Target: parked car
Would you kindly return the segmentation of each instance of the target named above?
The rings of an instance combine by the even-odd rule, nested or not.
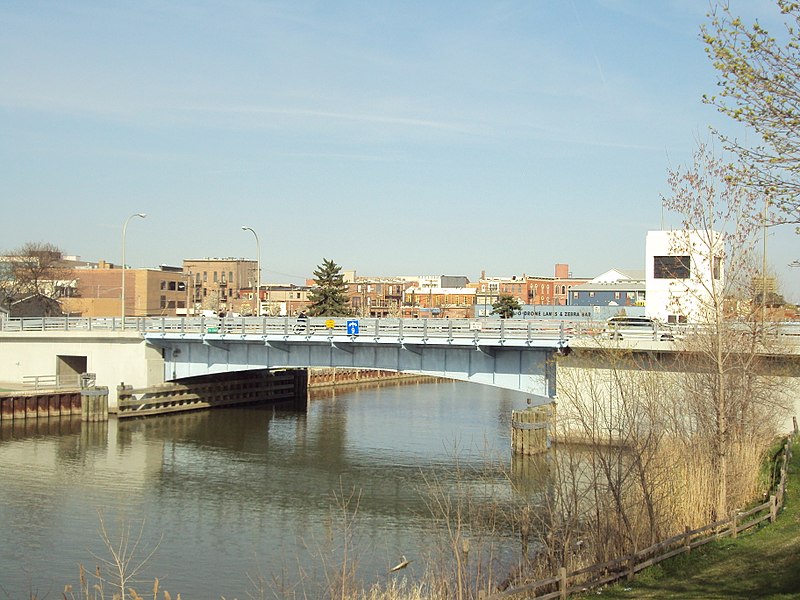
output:
[[[658,340],[674,340],[675,336],[668,326],[654,319],[647,317],[615,316],[608,319],[605,328],[605,334],[612,339],[635,338],[642,338]]]

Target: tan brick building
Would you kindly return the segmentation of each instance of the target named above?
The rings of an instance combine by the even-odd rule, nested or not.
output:
[[[102,261],[95,265],[71,269],[70,276],[74,281],[74,291],[72,295],[61,299],[64,313],[73,316],[98,317],[105,316],[121,316],[122,311],[121,297],[123,272],[125,277],[125,314],[130,317],[147,316],[170,316],[185,315],[190,298],[188,293],[187,278],[179,267],[162,267],[158,269],[120,269],[118,265]]]
[[[206,258],[202,259],[184,259],[183,270],[191,282],[192,303],[197,310],[226,311],[233,311],[245,314],[257,314],[257,302],[254,292],[258,279],[258,262],[253,260],[230,258]],[[242,294],[242,290],[250,290],[249,298]]]
[[[472,287],[452,288],[428,287],[412,287],[405,289],[403,316],[415,318],[471,318],[474,314],[474,308],[476,296],[476,289]]]
[[[357,316],[382,318],[383,317],[396,317],[401,316],[404,290],[409,285],[406,278],[382,278],[358,277],[353,281],[348,283],[348,293],[353,314]]]

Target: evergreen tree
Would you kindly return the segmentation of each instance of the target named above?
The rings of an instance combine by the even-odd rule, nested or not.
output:
[[[498,300],[492,304],[492,314],[496,314],[500,316],[500,318],[504,319],[513,317],[516,312],[521,312],[522,307],[518,300],[510,295],[501,295]]]
[[[349,316],[351,312],[349,304],[348,289],[341,271],[341,267],[331,260],[323,259],[322,264],[318,266],[314,273],[315,286],[309,294],[310,304],[308,312],[310,316]]]

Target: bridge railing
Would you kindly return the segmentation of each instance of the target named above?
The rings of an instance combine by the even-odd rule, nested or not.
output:
[[[540,320],[460,319],[325,318],[318,317],[301,320],[285,317],[127,317],[123,319],[119,317],[50,317],[46,318],[11,318],[0,321],[0,331],[9,332],[108,331],[150,333],[219,334],[303,336],[313,338],[341,336],[416,338],[457,339],[562,339],[602,328],[602,323],[589,326],[585,323],[577,323]]]
[[[209,333],[221,334],[300,336],[310,338],[318,338],[334,336],[351,336],[381,338],[462,339],[564,339],[571,329],[559,323],[544,321],[539,322],[529,321],[461,319],[423,319],[329,318],[321,317],[302,320],[283,317],[262,317],[212,318],[187,319],[164,318],[146,319],[140,329],[145,332]]]
[[[0,319],[0,332],[106,331],[152,333],[219,334],[304,336],[313,339],[331,336],[387,337],[433,339],[498,339],[561,340],[583,337],[607,336],[609,332],[605,321],[575,321],[503,319],[486,318],[478,319],[403,319],[395,318],[313,317],[303,321],[289,317],[104,317],[49,317],[45,318],[12,318]],[[800,344],[800,322],[771,323],[763,329],[767,335],[776,337],[787,343]],[[691,324],[669,327],[676,339],[701,331],[700,326]],[[644,331],[640,333],[626,333],[625,338],[659,339],[658,332]]]

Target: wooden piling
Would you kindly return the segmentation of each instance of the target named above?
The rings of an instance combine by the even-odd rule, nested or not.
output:
[[[98,387],[91,389],[81,389],[81,420],[84,422],[99,422],[108,420],[108,387]]]
[[[531,455],[544,452],[550,447],[550,438],[549,434],[552,409],[549,405],[545,405],[512,412],[512,449],[515,454]]]
[[[300,412],[308,412],[309,388],[309,371],[304,369],[302,370],[293,370],[294,380],[294,395],[293,410]]]

